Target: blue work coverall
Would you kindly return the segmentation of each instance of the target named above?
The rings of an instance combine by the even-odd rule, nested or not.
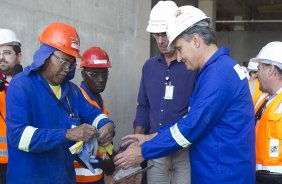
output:
[[[69,150],[73,142],[66,140],[66,131],[74,125],[79,125],[82,123],[87,123],[97,127],[98,129],[105,124],[112,121],[97,108],[90,104],[83,96],[80,90],[76,85],[69,81],[74,75],[74,73],[69,73],[67,78],[61,85],[62,90],[60,99],[55,99],[53,92],[47,82],[37,70],[43,65],[45,61],[56,49],[43,44],[34,56],[34,62],[21,73],[14,77],[10,84],[6,98],[7,104],[7,133],[8,141],[9,161],[7,175],[7,184],[75,184],[74,157]],[[70,117],[70,111],[73,113],[75,117]]]
[[[191,169],[191,184],[255,184],[255,135],[254,116],[252,100],[249,90],[247,79],[237,63],[229,57],[229,49],[225,48],[220,48],[204,65],[200,70],[196,79],[196,85],[190,100],[190,107],[187,115],[176,122],[159,130],[158,135],[151,140],[144,143],[142,147],[142,155],[147,160],[162,157],[173,153],[181,149],[189,146],[189,150]]]

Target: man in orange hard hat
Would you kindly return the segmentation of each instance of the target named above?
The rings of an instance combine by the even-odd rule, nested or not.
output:
[[[65,183],[72,184],[76,184],[74,165],[73,167],[74,158],[69,149],[72,145],[74,141],[82,141],[86,142],[92,139],[99,134],[98,140],[102,144],[108,145],[112,140],[112,136],[114,129],[113,122],[99,109],[89,104],[77,86],[69,81],[74,77],[76,65],[76,58],[80,58],[80,40],[76,30],[73,26],[60,22],[56,22],[48,25],[43,31],[39,38],[41,45],[39,49],[35,52],[33,63],[25,68],[23,72],[14,77],[10,84],[6,98],[7,106],[7,132],[9,155],[9,161],[7,175],[7,180],[9,184],[28,183],[41,183],[45,184],[56,183],[60,184]],[[90,161],[92,152],[88,156],[88,161]]]

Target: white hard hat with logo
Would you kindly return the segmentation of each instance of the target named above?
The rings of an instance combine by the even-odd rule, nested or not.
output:
[[[9,29],[0,29],[0,46],[3,45],[7,44],[12,45],[17,45],[21,46],[21,43],[20,42],[17,38],[15,33],[13,33],[15,32]]]
[[[169,45],[175,40],[177,36],[179,36],[182,32],[188,28],[192,27],[194,24],[200,21],[208,18],[204,12],[197,8],[193,6],[188,5],[186,6],[179,7],[172,17],[168,19],[167,26],[167,31],[166,31],[168,39],[169,39]]]
[[[159,1],[152,9],[150,15],[150,17],[147,28],[147,32],[154,33],[159,33],[166,32],[166,26],[167,18],[173,14],[177,9],[178,8],[175,2],[171,1]]]
[[[247,68],[249,71],[258,71],[258,63],[250,61],[249,62]]]
[[[274,41],[269,43],[262,48],[259,53],[255,58],[250,59],[250,61],[259,63],[272,64],[278,66],[281,70],[282,68],[282,42],[278,41]]]

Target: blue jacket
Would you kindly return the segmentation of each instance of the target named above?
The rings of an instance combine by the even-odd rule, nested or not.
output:
[[[187,113],[188,105],[189,98],[192,94],[195,79],[197,71],[191,71],[187,70],[184,63],[178,62],[175,60],[171,62],[169,67],[166,62],[163,53],[156,56],[149,59],[144,65],[142,71],[142,79],[141,79],[138,97],[138,104],[134,123],[134,127],[139,126],[143,127],[146,131],[150,131],[150,133],[156,132],[160,127],[164,126],[169,123],[177,120],[182,117]],[[170,85],[174,86],[173,95],[173,99],[164,99],[166,89],[166,85]]]
[[[190,100],[190,107],[187,115],[176,122],[159,130],[158,135],[150,141],[144,143],[142,147],[142,154],[146,160],[153,159],[165,156],[175,152],[183,148],[190,146],[189,150],[191,169],[191,184],[255,184],[255,139],[254,116],[252,100],[248,87],[248,82],[242,71],[236,63],[229,56],[229,49],[224,48],[220,48],[205,64],[200,70],[196,80],[196,85]]]
[[[74,84],[66,80],[61,84],[62,92],[60,100],[61,104],[54,97],[51,89],[46,81],[37,70],[43,63],[36,58],[34,61],[37,65],[33,64],[28,67],[21,73],[14,77],[9,86],[6,98],[7,106],[7,135],[8,141],[9,161],[7,175],[7,184],[51,184],[75,184],[75,173],[73,165],[74,157],[70,152],[69,147],[74,143],[66,140],[66,130],[71,128],[73,125],[77,125],[84,123],[95,125],[98,129],[105,124],[112,121],[105,116],[98,108],[96,108],[86,101],[78,87]],[[65,109],[70,109],[74,114],[74,118],[70,118],[70,113]],[[50,53],[54,52],[52,49],[48,48]],[[44,52],[45,55],[44,60],[49,56]]]

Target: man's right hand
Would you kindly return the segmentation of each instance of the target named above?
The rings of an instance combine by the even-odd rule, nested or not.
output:
[[[78,126],[71,129],[68,129],[66,133],[66,138],[67,140],[78,141],[88,141],[93,137],[97,135],[96,128],[88,124],[84,124]]]

